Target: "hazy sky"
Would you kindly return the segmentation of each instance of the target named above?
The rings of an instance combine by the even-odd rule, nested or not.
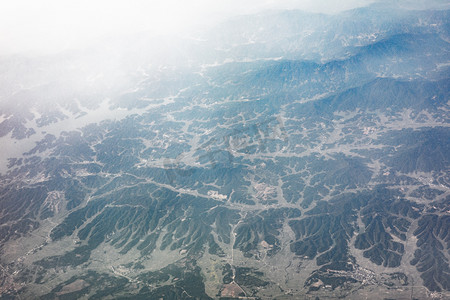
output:
[[[366,5],[374,0],[277,0],[147,0],[6,0],[0,2],[0,54],[36,52],[44,53],[55,52],[80,45],[100,36],[148,30],[156,34],[178,33],[195,26],[209,24],[230,15],[252,13],[267,9],[287,8],[291,9],[296,8],[314,12],[334,13],[359,6]]]

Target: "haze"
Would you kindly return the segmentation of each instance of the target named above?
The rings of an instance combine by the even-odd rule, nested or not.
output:
[[[25,53],[55,53],[59,51],[81,46],[101,36],[116,35],[142,31],[148,31],[153,34],[160,35],[184,33],[199,26],[209,26],[231,15],[254,13],[262,10],[273,9],[299,9],[316,12],[333,13],[352,8],[369,4],[373,0],[319,1],[307,0],[301,1],[284,0],[280,1],[270,0],[261,1],[253,0],[241,1],[237,0],[219,1],[195,0],[181,1],[177,0],[151,1],[138,0],[130,1],[115,0],[111,1],[103,0],[95,1],[81,0],[73,1],[46,0],[40,1],[19,0],[15,1],[3,1],[0,5],[0,54]]]

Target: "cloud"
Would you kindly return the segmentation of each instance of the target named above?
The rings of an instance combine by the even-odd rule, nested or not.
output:
[[[335,13],[343,10],[365,5],[374,1],[368,0],[321,1],[311,0],[295,1],[289,0],[189,0],[44,0],[16,0],[12,1],[2,1],[0,5],[0,54],[24,52],[56,52],[81,45],[102,35],[121,34],[145,30],[157,34],[166,34],[177,33],[201,25],[210,24],[231,15],[255,13],[262,10],[271,9],[300,9],[316,12]]]

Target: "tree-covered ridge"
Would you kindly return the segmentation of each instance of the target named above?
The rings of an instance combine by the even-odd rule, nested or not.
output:
[[[54,91],[57,81],[45,89],[49,96],[42,96],[39,89],[16,94],[7,101],[16,101],[18,113],[11,107],[0,108],[3,114],[12,115],[0,123],[0,134],[18,140],[37,138],[27,150],[9,158],[8,171],[0,177],[0,235],[2,296],[31,297],[36,292],[44,298],[142,298],[197,299],[246,297],[252,299],[313,296],[398,297],[428,298],[433,291],[448,296],[449,251],[448,222],[450,191],[449,164],[448,11],[387,11],[375,6],[331,16],[275,11],[270,20],[257,15],[231,21],[226,29],[214,28],[205,41],[190,41],[183,54],[191,62],[184,65],[184,59],[167,58],[157,70],[131,59],[127,84],[84,88],[83,84],[64,93]],[[109,98],[106,111],[114,117],[82,124],[83,118],[95,113],[104,103],[88,104],[94,97]],[[39,114],[22,106],[36,92],[49,103]],[[277,35],[269,34],[271,25],[281,20]],[[54,111],[51,103],[59,98],[61,111]],[[84,126],[66,129],[70,121]],[[32,74],[25,78],[27,84],[34,81]],[[255,43],[247,43],[250,35]]]

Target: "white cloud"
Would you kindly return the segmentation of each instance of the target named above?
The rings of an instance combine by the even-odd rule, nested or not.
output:
[[[0,6],[0,54],[31,51],[54,52],[69,48],[103,35],[123,33],[146,30],[159,34],[173,33],[182,31],[197,25],[208,24],[233,14],[242,14],[253,13],[266,9],[286,8],[291,9],[295,8],[318,12],[332,13],[373,2],[369,0],[322,1],[310,0],[297,1],[289,0],[186,0],[182,1],[178,0],[15,0],[13,1],[1,1]]]

